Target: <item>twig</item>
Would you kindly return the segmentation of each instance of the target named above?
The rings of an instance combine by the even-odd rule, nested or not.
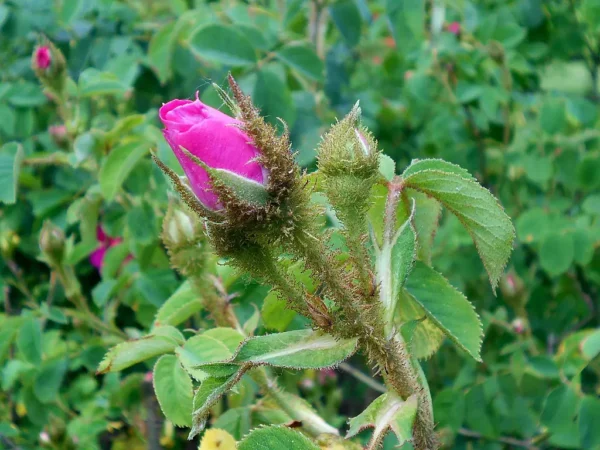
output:
[[[142,393],[144,406],[147,414],[146,421],[146,439],[149,450],[162,450],[163,448],[160,443],[160,435],[163,424],[162,416],[159,412],[160,409],[154,392],[151,373],[142,381]]]
[[[471,109],[468,105],[463,105],[463,109],[465,113],[467,120],[467,124],[472,134],[476,141],[478,151],[479,161],[479,170],[481,178],[481,184],[487,187],[487,181],[486,170],[487,162],[485,150],[485,145],[479,129],[476,125]]]
[[[348,364],[349,363],[342,362],[338,367],[345,372],[351,375],[371,388],[377,391],[382,393],[386,393],[387,391],[386,387],[382,384]]]
[[[477,439],[484,439],[488,440],[525,448],[532,450],[538,450],[540,447],[535,446],[532,439],[526,440],[521,440],[511,437],[506,437],[502,436],[495,438],[491,438],[484,436],[480,433],[465,428],[461,428],[457,431],[460,435]]]
[[[310,4],[309,31],[309,36],[316,49],[317,54],[321,60],[325,58],[325,33],[327,24],[326,21],[326,0],[312,0]]]

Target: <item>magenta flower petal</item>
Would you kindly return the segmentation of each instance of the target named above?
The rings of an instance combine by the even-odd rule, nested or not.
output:
[[[92,252],[89,258],[91,264],[95,267],[100,271],[102,268],[103,262],[105,255],[106,251],[106,247],[102,246],[93,252]]]

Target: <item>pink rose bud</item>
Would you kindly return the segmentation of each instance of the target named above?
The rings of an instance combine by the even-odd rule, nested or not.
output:
[[[457,36],[460,34],[461,30],[461,26],[459,22],[456,21],[451,23],[447,26],[447,30],[451,33],[456,35]]]
[[[49,68],[51,64],[52,60],[50,48],[47,46],[41,46],[37,47],[34,53],[35,58],[34,60],[36,65],[38,69],[45,70]]]
[[[162,133],[176,155],[188,179],[191,188],[200,201],[209,209],[217,210],[222,208],[217,196],[213,191],[207,171],[187,156],[180,147],[184,148],[210,168],[227,170],[237,175],[261,184],[267,184],[267,171],[254,159],[259,155],[259,151],[253,144],[251,139],[239,128],[241,122],[201,102],[196,93],[196,100],[173,100],[163,105],[159,111],[159,116],[165,127]]]
[[[524,320],[520,318],[515,318],[511,324],[511,325],[513,329],[516,334],[522,334],[525,330],[525,324]]]

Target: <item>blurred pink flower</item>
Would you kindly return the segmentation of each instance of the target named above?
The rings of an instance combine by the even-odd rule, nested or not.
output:
[[[324,385],[326,384],[328,380],[335,380],[338,378],[334,369],[323,369],[318,372],[318,377],[319,383],[320,385]]]
[[[447,26],[447,30],[451,33],[456,35],[457,36],[460,34],[461,30],[461,26],[459,22],[455,21],[454,21]]]
[[[205,169],[191,160],[179,147],[183,147],[209,167],[217,169],[224,169],[244,178],[263,184],[267,182],[267,171],[255,160],[260,152],[253,144],[251,138],[240,129],[241,122],[201,102],[196,93],[196,101],[174,99],[163,105],[159,111],[159,116],[164,125],[163,134],[179,161],[189,181],[191,188],[201,202],[207,207],[214,210],[222,208],[216,194],[212,191],[209,176]]]
[[[110,248],[122,242],[122,238],[118,237],[114,238],[107,236],[101,226],[97,226],[97,239],[99,243],[99,247],[89,256],[90,263],[100,271],[102,268],[106,251]]]
[[[38,69],[45,70],[49,68],[52,60],[50,48],[47,46],[41,46],[36,48],[34,55],[35,57],[34,61]]]

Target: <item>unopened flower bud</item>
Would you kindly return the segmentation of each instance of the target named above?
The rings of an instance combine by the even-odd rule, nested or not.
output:
[[[163,227],[162,238],[170,257],[171,263],[178,271],[187,276],[199,273],[203,270],[207,257],[206,252],[205,237],[202,225],[197,217],[188,211],[184,210],[172,203],[171,204],[163,222]]]
[[[348,175],[362,179],[372,178],[377,173],[379,156],[376,143],[366,128],[359,125],[360,109],[357,104],[345,118],[335,125],[331,129],[324,137],[318,149],[319,157],[319,169],[327,176],[343,176]]]
[[[33,64],[34,70],[46,70],[50,67],[52,60],[50,48],[47,46],[40,46],[35,49],[33,59]]]
[[[36,47],[32,55],[32,60],[31,65],[33,70],[42,83],[47,88],[47,92],[56,97],[62,97],[67,78],[66,67],[66,61],[61,51],[50,41],[46,41],[43,45]]]
[[[39,439],[42,444],[47,444],[51,442],[50,440],[50,436],[47,431],[43,431],[39,433]]]
[[[526,325],[525,321],[521,318],[517,318],[512,321],[511,325],[513,329],[516,334],[522,334],[524,333],[526,329]]]
[[[65,124],[59,125],[52,125],[48,127],[48,131],[50,135],[57,144],[62,144],[66,142],[67,134],[67,130]]]
[[[517,313],[523,308],[527,301],[527,294],[525,284],[521,278],[518,275],[514,269],[510,269],[500,280],[499,286],[504,299]]]
[[[44,256],[49,263],[54,266],[58,266],[62,264],[65,248],[65,243],[66,239],[63,230],[46,220],[40,232],[40,238],[39,242],[41,251]]]
[[[447,26],[448,33],[449,32],[457,36],[459,36],[461,32],[461,26],[459,22],[455,21],[451,23]]]
[[[174,243],[181,244],[185,244],[193,241],[195,234],[194,225],[190,216],[181,210],[178,209],[173,211],[172,215],[165,225],[166,227],[165,232],[169,234],[169,239]]]
[[[262,185],[266,184],[268,175],[264,169],[256,160],[260,153],[258,148],[252,143],[252,139],[240,129],[241,122],[201,102],[197,95],[195,100],[173,100],[163,105],[159,111],[159,116],[165,127],[163,131],[164,136],[178,159],[188,179],[194,193],[204,206],[211,210],[221,210],[223,206],[213,188],[208,171],[211,169],[224,170],[240,178]],[[190,154],[198,160],[194,162]],[[184,148],[189,154],[184,153]],[[199,165],[198,161],[205,166]]]

